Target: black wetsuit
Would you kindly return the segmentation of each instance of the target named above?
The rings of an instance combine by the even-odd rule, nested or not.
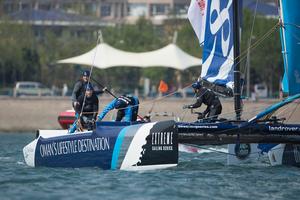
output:
[[[94,122],[96,120],[98,112],[98,108],[99,101],[97,96],[93,93],[91,97],[87,97],[86,95],[85,102],[84,101],[84,95],[84,94],[79,96],[78,99],[79,105],[75,107],[76,114],[77,113],[81,113],[82,106],[84,102],[83,114],[81,116],[81,121],[84,128],[92,129],[93,128],[88,126],[90,126],[89,122],[91,122],[94,118]]]
[[[72,94],[71,100],[72,98],[72,104],[77,101],[78,102],[79,95],[80,96],[85,94],[85,90],[88,82],[84,82],[83,80],[79,80],[75,83],[74,88]],[[96,95],[102,94],[105,91],[101,90],[94,90],[93,94],[94,93]],[[90,83],[91,85],[91,82]],[[74,105],[73,106],[74,108]]]
[[[72,94],[71,100],[72,98],[72,103],[76,102],[76,101],[78,102],[79,95],[80,96],[85,94],[85,89],[88,82],[84,82],[83,80],[79,80],[75,83],[74,88]]]
[[[199,88],[196,95],[196,103],[192,104],[187,107],[192,108],[199,108],[202,104],[203,103],[208,106],[207,107],[206,109],[203,113],[203,117],[205,117],[207,115],[208,118],[211,118],[216,119],[218,116],[222,111],[222,106],[220,101],[217,95],[212,91],[204,87]]]

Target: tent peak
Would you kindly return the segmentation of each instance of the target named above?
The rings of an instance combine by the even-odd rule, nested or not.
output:
[[[174,43],[169,44],[159,49],[147,52],[141,52],[137,53],[120,50],[113,47],[106,43],[100,43],[95,47],[91,50],[81,55],[74,57],[58,61],[57,63],[61,63],[78,64],[85,65],[94,66],[101,69],[120,66],[137,67],[168,67],[180,70],[184,70],[189,67],[194,66],[200,66],[202,63],[202,59],[192,56],[188,54],[181,49]]]

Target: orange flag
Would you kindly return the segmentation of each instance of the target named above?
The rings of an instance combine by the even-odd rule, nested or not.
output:
[[[160,91],[158,92],[164,93],[168,91],[168,85],[162,80],[161,79],[159,86],[158,90]]]

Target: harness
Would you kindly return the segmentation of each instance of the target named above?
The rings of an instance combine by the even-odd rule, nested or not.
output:
[[[117,99],[123,101],[125,103],[127,104],[125,105],[129,105],[133,103],[132,102],[131,98],[125,96],[121,96]]]

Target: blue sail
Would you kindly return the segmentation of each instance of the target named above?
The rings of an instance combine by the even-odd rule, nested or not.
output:
[[[280,0],[280,13],[283,26],[282,25],[281,32],[282,51],[284,62],[284,75],[282,83],[283,88],[283,92],[288,94],[289,96],[300,93],[300,55],[299,57],[300,51],[300,14],[299,10],[300,6],[300,0]]]
[[[206,0],[205,9],[205,14],[203,30],[204,32],[203,55],[203,62],[201,74],[201,78],[211,83],[222,86],[233,88],[233,67],[234,61],[233,26],[233,9],[232,0],[225,1],[213,0]]]

